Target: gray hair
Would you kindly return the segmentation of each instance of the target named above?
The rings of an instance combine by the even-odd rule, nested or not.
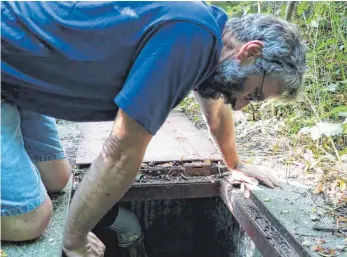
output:
[[[285,99],[291,99],[295,98],[303,83],[303,76],[306,69],[306,57],[305,59],[306,48],[298,29],[295,25],[270,15],[250,14],[240,18],[230,18],[225,25],[225,30],[241,42],[247,42],[253,40],[260,40],[265,44],[262,53],[262,58],[258,58],[255,64],[248,68],[258,75],[264,71],[275,79],[284,80],[285,84],[284,94],[281,96]]]

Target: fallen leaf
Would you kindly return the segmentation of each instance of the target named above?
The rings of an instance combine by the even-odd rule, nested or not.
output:
[[[317,251],[319,255],[326,257],[331,257],[336,256],[336,250],[334,249],[325,248],[320,245],[316,245],[312,248],[316,253]]]
[[[303,155],[303,157],[306,161],[311,162],[313,161],[313,154],[311,150],[306,150],[306,151]]]
[[[329,249],[328,252],[328,254],[332,255],[330,256],[335,256],[336,254],[336,250],[334,249]]]
[[[332,257],[337,256],[335,254],[331,255],[332,254],[327,254],[319,252],[318,253],[318,254],[324,257]]]
[[[312,247],[315,252],[319,252],[324,251],[324,248],[323,247],[319,245],[316,245]]]
[[[344,192],[346,189],[347,185],[345,181],[341,179],[337,179],[337,184],[339,184],[339,187],[342,192]]]
[[[270,198],[264,198],[263,201],[266,202],[270,202]]]
[[[288,210],[282,210],[281,213],[286,214],[290,213],[289,212]]]
[[[172,167],[173,166],[173,162],[167,162],[169,163],[164,163],[157,165],[160,167]]]
[[[337,218],[337,227],[347,227],[347,218],[341,216]]]
[[[8,255],[4,252],[6,251],[0,250],[1,257],[7,257]]]
[[[318,183],[318,184],[314,190],[313,191],[314,194],[318,194],[322,192],[323,192],[323,184],[322,183]]]
[[[343,245],[337,245],[337,250],[341,252],[344,252],[347,248],[347,246]]]
[[[318,221],[319,219],[319,217],[318,216],[313,214],[314,215],[310,215],[310,219],[313,221]]]
[[[47,240],[51,243],[55,241],[55,239],[51,238],[50,238]]]
[[[347,218],[345,217],[341,216],[337,219],[342,222],[347,222]]]
[[[302,241],[302,245],[305,247],[309,247],[310,246],[310,242],[306,240],[303,242]]]
[[[322,239],[316,239],[317,244],[325,244],[326,242],[326,240]]]

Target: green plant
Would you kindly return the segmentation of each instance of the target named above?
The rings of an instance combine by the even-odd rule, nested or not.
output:
[[[297,3],[290,21],[298,25],[306,42],[308,48],[307,57],[307,69],[304,86],[301,94],[297,100],[291,103],[283,103],[276,101],[266,102],[254,105],[256,122],[261,121],[265,124],[277,124],[279,128],[276,137],[281,136],[289,141],[293,154],[290,158],[286,159],[284,165],[296,162],[305,163],[305,171],[312,172],[319,170],[323,174],[320,185],[327,183],[334,183],[343,176],[347,177],[347,168],[345,163],[347,159],[347,40],[347,2],[328,1],[322,2],[303,1]],[[260,8],[261,13],[270,14],[284,18],[288,2],[281,1],[261,2],[227,2],[209,2],[223,8],[230,16],[239,16],[251,13],[258,13]],[[199,107],[192,97],[185,99],[178,108],[198,119]],[[249,124],[254,124],[251,106],[243,108],[249,118]],[[334,200],[347,202],[347,196],[342,196]],[[279,150],[279,146],[274,144],[274,149]],[[306,158],[308,154],[313,156]]]

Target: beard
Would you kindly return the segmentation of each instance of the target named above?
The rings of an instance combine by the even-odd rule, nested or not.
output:
[[[218,99],[223,96],[226,104],[230,104],[234,107],[236,100],[236,96],[240,94],[244,89],[244,83],[247,77],[251,75],[256,73],[256,65],[242,67],[236,59],[228,59],[221,62],[218,66],[216,70],[208,79],[198,86],[197,90],[200,95],[205,98],[210,99]]]

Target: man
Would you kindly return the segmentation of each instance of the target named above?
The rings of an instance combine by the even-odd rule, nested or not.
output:
[[[60,191],[67,182],[71,169],[59,141],[54,121],[51,117],[77,121],[101,121],[113,119],[114,123],[111,135],[105,142],[99,157],[94,161],[79,187],[71,204],[65,232],[64,249],[67,256],[102,256],[104,249],[102,244],[90,231],[100,219],[124,194],[134,179],[140,167],[147,145],[164,122],[171,110],[192,90],[200,104],[211,133],[232,173],[236,178],[249,183],[257,183],[256,179],[272,188],[278,185],[274,178],[268,175],[265,168],[241,164],[236,149],[231,106],[234,110],[240,110],[251,101],[261,101],[276,97],[291,98],[295,96],[302,82],[305,65],[304,47],[298,32],[291,24],[269,16],[253,15],[227,20],[227,16],[221,9],[199,2],[2,2],[2,122],[1,127],[2,167],[2,240],[28,240],[39,236],[44,230],[51,214],[51,202],[46,192]]]

